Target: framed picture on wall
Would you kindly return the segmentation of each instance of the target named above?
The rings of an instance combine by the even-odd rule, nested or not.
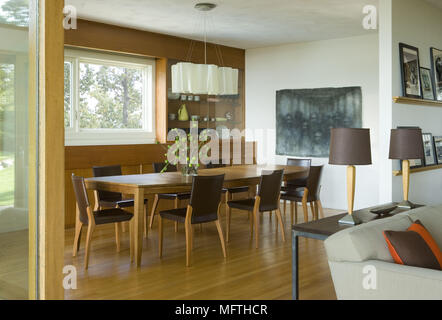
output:
[[[436,157],[438,164],[442,164],[442,136],[436,136],[438,137],[434,137],[434,144],[436,155]]]
[[[423,138],[424,150],[425,161],[425,165],[428,166],[436,165],[437,162],[436,159],[432,134],[430,133],[424,133],[422,134]]]
[[[409,160],[410,164],[410,169],[414,169],[424,167],[424,164],[423,159],[411,159]],[[401,172],[403,170],[402,165],[402,161],[399,161],[400,167]]]
[[[442,50],[437,49],[435,48],[431,48],[431,59],[432,69],[434,77],[435,96],[435,100],[442,101]]]
[[[435,93],[434,89],[432,73],[430,69],[421,67],[420,70],[421,78],[422,94],[422,98],[424,99],[431,100],[435,100]]]
[[[403,94],[406,97],[421,98],[421,84],[420,71],[419,50],[418,48],[401,43],[399,45],[402,80]]]

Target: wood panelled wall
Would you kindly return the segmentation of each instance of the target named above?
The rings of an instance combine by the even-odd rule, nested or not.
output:
[[[65,45],[82,48],[94,49],[135,55],[182,60],[186,60],[192,40],[156,33],[122,27],[84,20],[78,20],[77,29],[65,31]],[[221,49],[224,65],[240,69],[245,69],[245,50],[241,49],[224,46],[218,46]],[[190,61],[196,63],[204,63],[204,46],[202,42],[198,41],[193,41],[194,45]],[[207,57],[208,63],[220,64],[219,59],[216,54],[215,45],[209,43],[208,48]]]
[[[87,146],[65,147],[65,154],[65,228],[74,228],[76,211],[75,198],[71,180],[71,175],[73,174],[87,178],[93,176],[92,169],[93,166],[121,165],[122,169],[124,175],[132,174],[149,173],[153,172],[152,164],[158,162],[164,162],[167,149],[167,145],[163,144],[149,144],[145,145],[131,145],[109,146]],[[256,163],[256,143],[243,141],[241,149],[241,157],[244,164],[245,157],[246,143],[248,148],[253,148],[254,152],[254,163]],[[173,206],[173,201],[161,201],[159,210],[171,209]],[[92,207],[94,207],[94,196],[92,191],[89,191],[89,197]],[[231,159],[235,156],[232,144],[230,147]],[[148,199],[149,211],[152,205],[153,197]],[[220,146],[220,154],[222,154],[222,146]]]
[[[65,31],[65,46],[80,48],[156,58],[156,126],[157,142],[166,143],[167,131],[167,118],[168,110],[167,95],[168,91],[167,82],[167,73],[168,59],[204,63],[204,46],[203,42],[167,35],[106,24],[84,20],[78,20],[77,29]],[[227,66],[245,70],[245,50],[224,46],[220,46],[209,43],[207,53],[207,62]],[[243,77],[242,89],[243,105],[245,105],[245,77]],[[243,108],[243,123],[239,128],[245,128],[245,107]],[[222,62],[218,55],[219,49],[222,54]],[[187,54],[192,46],[191,55]]]

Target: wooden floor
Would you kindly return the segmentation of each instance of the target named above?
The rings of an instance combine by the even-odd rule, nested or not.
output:
[[[83,235],[81,249],[77,257],[72,258],[73,230],[66,230],[65,264],[77,266],[78,273],[78,290],[65,290],[65,299],[123,299],[212,300],[227,299],[238,300],[249,299],[253,300],[264,299],[286,300],[291,299],[291,250],[290,217],[288,212],[285,221],[286,243],[282,242],[280,230],[276,232],[276,217],[270,218],[268,212],[261,217],[260,248],[256,250],[251,239],[247,214],[235,210],[232,218],[231,239],[227,246],[228,258],[224,260],[215,224],[204,225],[203,231],[195,228],[195,241],[191,268],[185,268],[185,243],[184,228],[181,224],[178,234],[174,232],[173,224],[165,222],[163,259],[158,259],[158,240],[157,223],[144,241],[142,267],[138,270],[129,260],[129,233],[123,234],[120,253],[116,253],[113,226],[98,227],[93,239],[89,270],[83,271],[85,231]],[[322,241],[301,238],[299,243],[300,247],[300,299],[328,300],[336,298]],[[326,209],[326,216],[339,213]],[[303,222],[301,208],[298,222]],[[221,219],[225,234],[224,213]]]
[[[28,298],[28,230],[20,231],[0,234],[0,300],[22,300]]]

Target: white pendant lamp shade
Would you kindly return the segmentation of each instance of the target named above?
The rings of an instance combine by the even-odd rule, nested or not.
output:
[[[172,93],[197,94],[220,95],[234,95],[238,94],[238,70],[236,69],[224,67],[221,68],[215,65],[184,63],[178,63],[172,66]]]
[[[229,67],[221,67],[218,69],[219,81],[219,95],[237,95],[238,93],[238,77],[239,73],[238,69],[234,69]]]
[[[234,95],[238,95],[238,79],[239,73],[238,69],[234,69],[229,67],[218,67],[217,65],[207,64],[207,20],[206,13],[204,16],[204,64],[196,64],[187,62],[179,63],[172,66],[172,92],[181,94]],[[213,10],[218,5],[211,3],[199,3],[194,6],[198,11],[207,12]],[[189,62],[191,59],[191,53],[193,50],[192,44],[187,59]],[[217,54],[221,64],[222,62],[221,48]]]

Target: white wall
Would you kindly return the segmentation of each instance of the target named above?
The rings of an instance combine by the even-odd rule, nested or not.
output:
[[[357,167],[357,196],[355,200],[355,207],[359,208],[378,204],[379,150],[379,124],[379,67],[378,38],[377,33],[365,36],[296,44],[247,50],[246,55],[246,129],[268,129],[275,130],[276,124],[276,91],[284,89],[361,86],[363,94],[363,126],[371,129],[373,158],[373,166]],[[324,171],[322,183],[323,187],[321,195],[324,207],[342,209],[347,209],[346,190],[346,168],[327,165]],[[264,152],[268,159],[275,156],[275,142],[273,136],[268,148]],[[314,159],[314,164],[327,164],[329,159]],[[287,157],[275,157],[276,163],[285,164]]]
[[[399,43],[402,42],[419,48],[421,67],[431,68],[430,47],[442,48],[442,10],[435,7],[421,0],[392,0],[392,24],[393,62],[392,66],[393,82],[393,95],[398,96],[402,95],[399,54]],[[442,108],[424,106],[393,104],[392,113],[392,128],[399,126],[420,126],[424,132],[429,132],[442,137]],[[410,197],[411,201],[428,205],[442,204],[442,170],[411,174]],[[397,201],[402,199],[402,181],[401,177],[394,177],[393,182],[393,200]]]
[[[384,0],[379,2],[379,71],[380,69],[379,78],[379,154],[378,158],[379,164],[379,186],[378,190],[379,196],[379,203],[386,203],[391,202],[393,198],[392,193],[392,178],[393,162],[387,159],[389,152],[390,142],[390,132],[392,128],[392,99],[393,95],[392,84],[392,60],[393,56],[392,39],[392,0]]]

